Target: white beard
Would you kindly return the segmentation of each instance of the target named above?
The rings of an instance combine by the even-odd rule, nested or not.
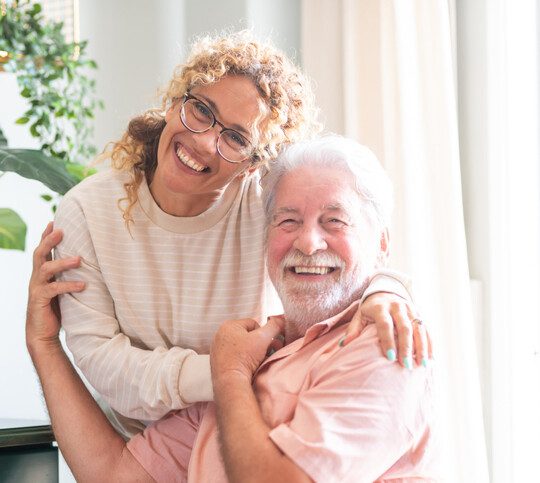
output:
[[[291,251],[285,256],[280,265],[275,287],[282,302],[287,326],[286,331],[295,338],[303,336],[310,327],[315,324],[331,317],[346,309],[353,302],[359,299],[367,283],[367,272],[358,268],[347,271],[344,261],[334,254],[326,252],[310,256],[306,256],[297,251]],[[292,280],[287,271],[287,267],[304,265],[313,266],[333,266],[340,269],[334,276],[328,276],[322,281],[298,281]]]

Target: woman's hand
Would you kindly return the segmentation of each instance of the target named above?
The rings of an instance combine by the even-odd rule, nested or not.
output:
[[[414,350],[416,363],[425,367],[432,356],[432,349],[431,340],[424,324],[415,314],[407,301],[395,294],[380,292],[371,295],[365,299],[351,321],[345,335],[339,343],[342,347],[357,337],[368,323],[375,323],[382,350],[386,357],[391,361],[398,359],[403,366],[409,369],[413,367],[412,358],[413,346]],[[395,334],[398,340],[398,351],[396,353]]]
[[[78,292],[84,290],[85,282],[78,281],[60,282],[55,280],[55,276],[66,270],[80,266],[80,257],[72,257],[60,260],[52,260],[51,251],[62,240],[62,232],[54,229],[51,221],[42,235],[41,242],[35,250],[33,256],[33,271],[30,279],[27,310],[26,331],[27,346],[30,350],[40,343],[58,343],[58,336],[60,329],[60,315],[58,304],[57,295],[70,292]]]

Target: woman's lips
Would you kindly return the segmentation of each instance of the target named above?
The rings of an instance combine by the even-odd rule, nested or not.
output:
[[[210,172],[210,168],[196,160],[191,156],[189,155],[187,151],[181,143],[175,141],[174,146],[174,153],[178,164],[183,168],[192,174],[204,174]]]

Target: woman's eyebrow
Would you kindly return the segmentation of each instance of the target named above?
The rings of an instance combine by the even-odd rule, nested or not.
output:
[[[212,100],[207,97],[203,94],[196,93],[195,96],[200,98],[207,103],[214,113],[221,117],[219,109],[216,103]],[[238,124],[232,124],[230,125],[226,125],[226,128],[235,129],[233,130],[239,131],[249,136],[250,131]],[[221,123],[222,121],[220,118],[219,120]]]

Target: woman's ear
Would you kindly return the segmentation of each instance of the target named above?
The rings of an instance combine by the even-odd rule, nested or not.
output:
[[[168,108],[165,113],[165,120],[167,123],[171,121],[174,117],[175,115],[175,111],[177,107],[182,101],[182,100],[178,98],[174,98],[171,102],[170,106]]]

